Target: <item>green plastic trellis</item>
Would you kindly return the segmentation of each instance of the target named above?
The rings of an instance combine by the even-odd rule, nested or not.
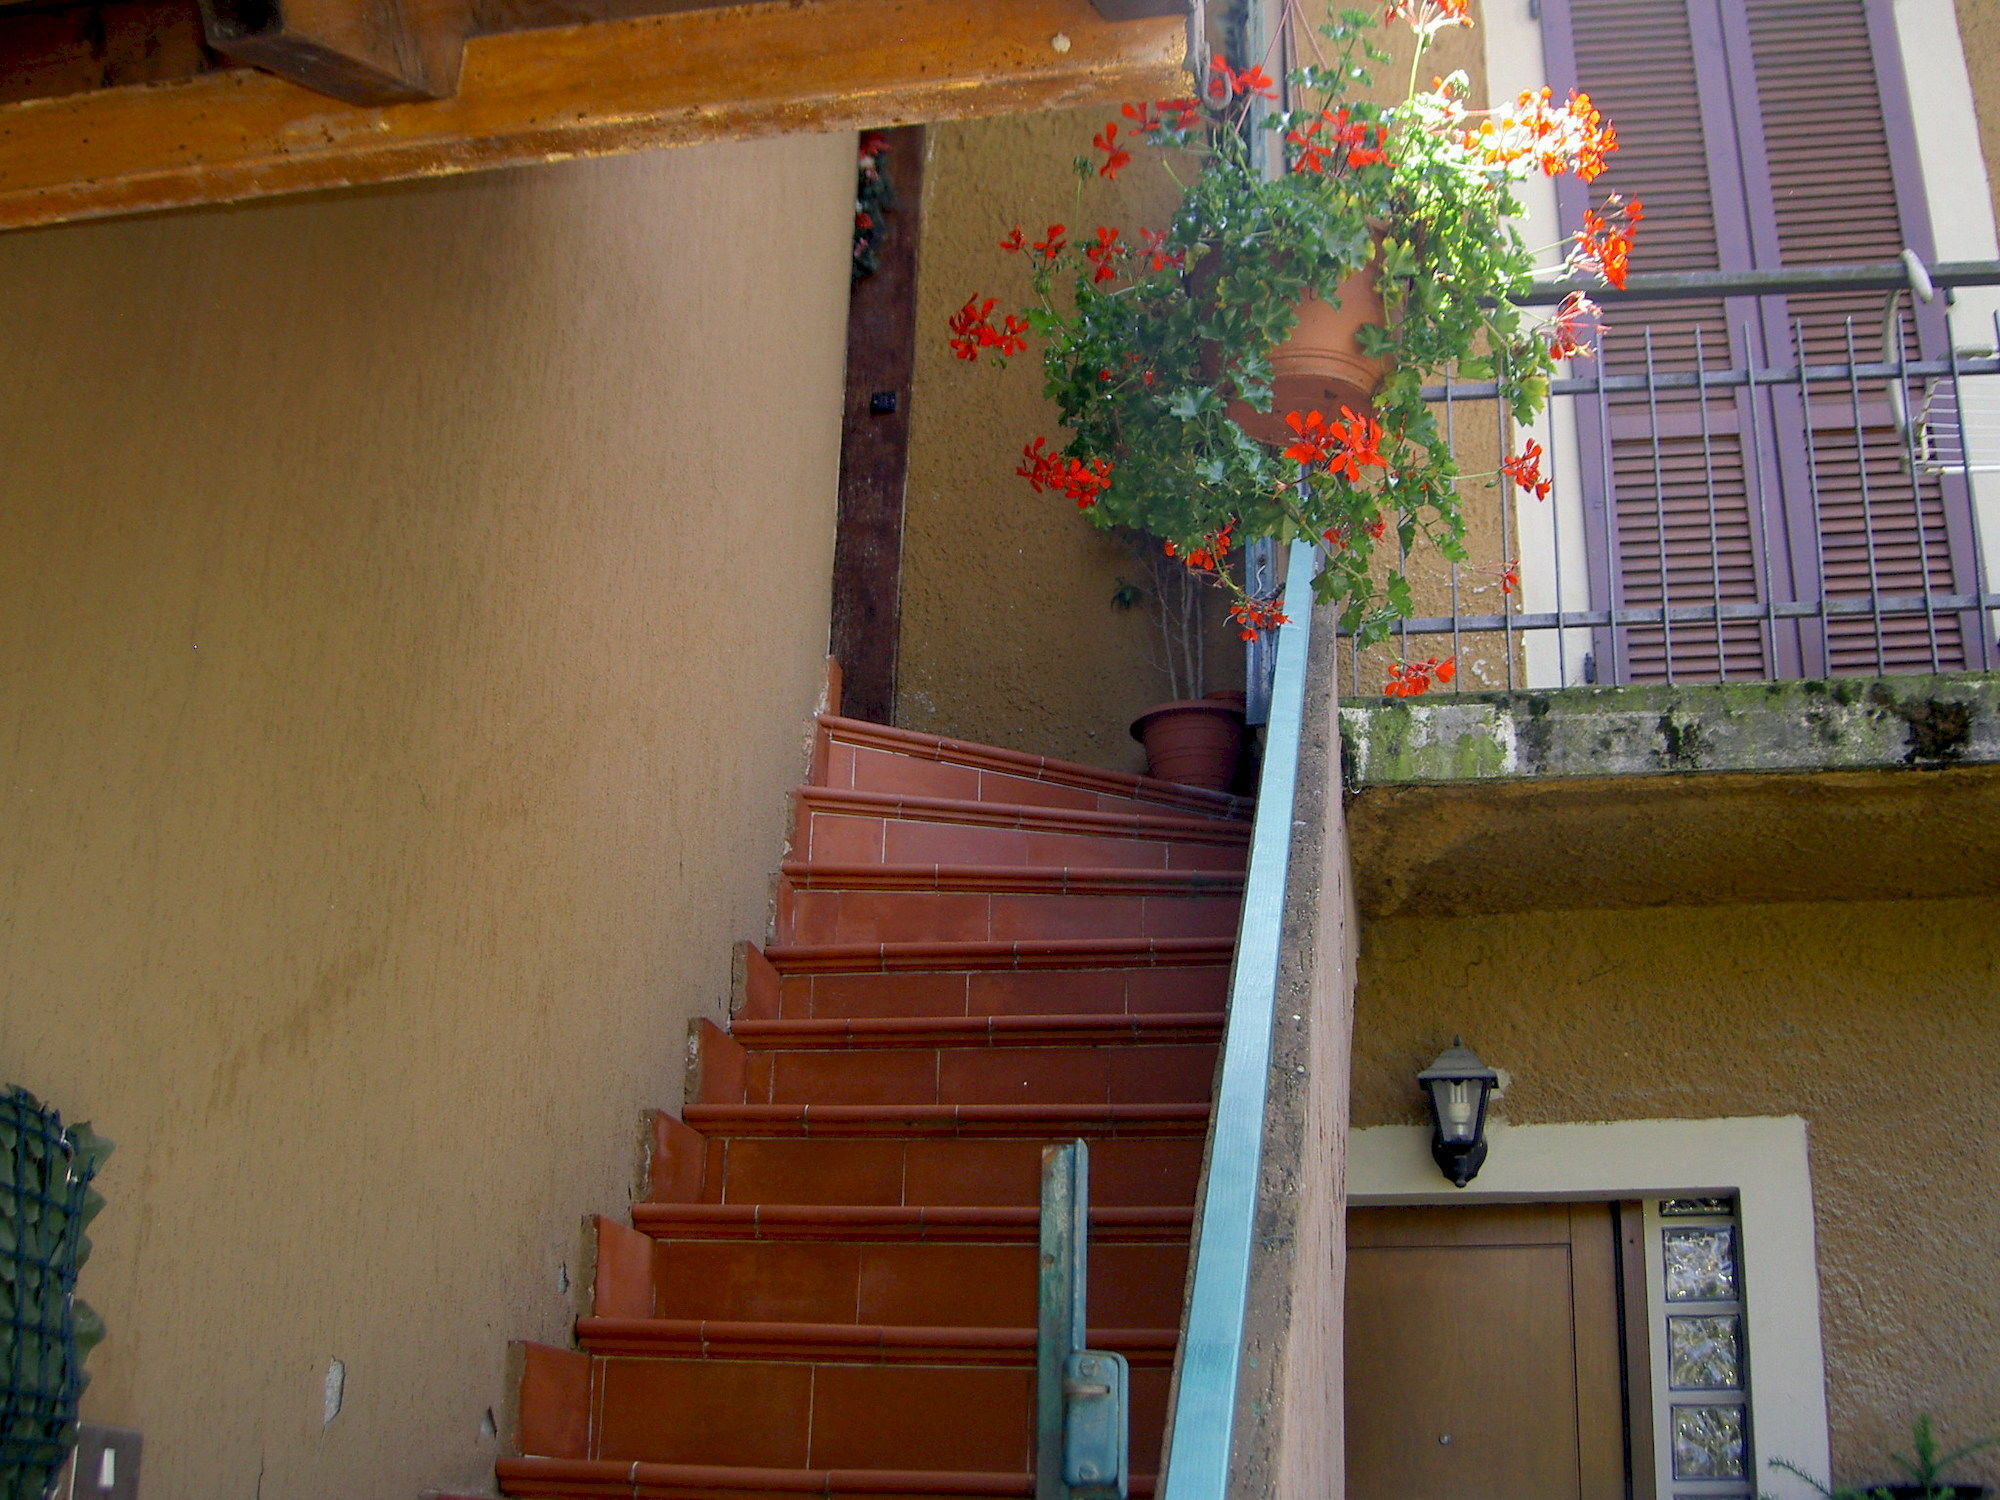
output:
[[[75,1279],[91,1248],[85,1229],[105,1202],[90,1183],[112,1146],[83,1123],[65,1127],[59,1113],[23,1089],[11,1088],[0,1094],[0,1500],[38,1500],[47,1493],[74,1438],[78,1400],[86,1382],[82,1362],[103,1333],[101,1320],[74,1293]]]

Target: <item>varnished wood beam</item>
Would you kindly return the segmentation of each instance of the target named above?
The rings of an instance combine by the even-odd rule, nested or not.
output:
[[[1022,112],[1185,91],[1186,24],[1174,17],[1112,23],[1087,0],[797,0],[789,4],[688,12],[478,38],[467,44],[458,94],[447,100],[373,108],[343,106],[268,74],[240,69],[145,87],[113,89],[0,107],[0,229],[619,152],[696,141]]]
[[[353,104],[378,105],[448,97],[456,90],[465,38],[471,28],[471,0],[200,0],[208,45],[227,58],[267,70],[316,92]]]

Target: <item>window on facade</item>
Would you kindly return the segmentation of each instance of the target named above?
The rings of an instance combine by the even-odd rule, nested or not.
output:
[[[1596,184],[1560,183],[1559,206],[1567,228],[1613,191],[1645,202],[1639,271],[1739,271],[1891,261],[1906,247],[1933,258],[1890,0],[1542,0],[1543,46],[1552,83],[1586,90],[1616,126],[1622,149]],[[1792,386],[1737,386],[1690,392],[1635,391],[1581,404],[1577,416],[1592,593],[1622,608],[1731,603],[1812,608],[1821,599],[1972,593],[1977,569],[1965,482],[1914,470],[1883,378]],[[1601,352],[1609,375],[1878,363],[1884,355],[1942,359],[1948,339],[1941,306],[1908,312],[1886,332],[1880,293],[1716,298],[1618,305]],[[1601,680],[1761,678],[1962,668],[1978,618],[1970,612],[1734,620],[1697,630],[1645,626],[1598,633]]]

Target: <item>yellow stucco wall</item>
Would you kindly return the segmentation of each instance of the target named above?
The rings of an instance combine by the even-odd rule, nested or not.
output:
[[[1886,1451],[1907,1448],[1909,1420],[1927,1410],[1961,1441],[2000,1428],[2000,1117],[2000,1059],[1991,1042],[2000,1011],[2000,904],[1988,899],[1523,913],[1447,920],[1379,920],[1363,926],[1353,1077],[1356,1125],[1422,1122],[1413,1076],[1458,1032],[1490,1063],[1513,1074],[1502,1114],[1513,1123],[1800,1114],[1809,1121],[1835,1473],[1845,1483],[1891,1477]],[[1990,1454],[1965,1466],[1990,1484],[2000,1479],[2000,1459]]]
[[[581,1264],[579,1218],[628,1201],[641,1107],[679,1104],[685,1023],[726,1003],[732,939],[760,935],[825,647],[846,297],[852,142],[844,136],[710,147],[353,195],[12,236],[0,241],[0,343],[9,360],[0,431],[0,1071],[117,1140],[83,1291],[109,1322],[85,1415],[145,1430],[148,1496],[339,1500],[483,1486],[497,1445],[480,1430],[489,1407],[505,1422],[505,1340],[565,1338]],[[324,1376],[332,1359],[346,1366],[344,1407],[322,1426]]]
[[[1077,239],[1108,223],[1135,241],[1138,225],[1164,226],[1176,194],[1155,153],[1145,152],[1115,182],[1094,177],[1080,189],[1071,167],[1115,107],[935,125],[929,132],[903,560],[898,724],[1104,766],[1143,771],[1143,754],[1126,730],[1133,717],[1166,697],[1144,609],[1119,610],[1110,602],[1122,579],[1144,582],[1145,560],[1089,525],[1061,495],[1035,495],[1015,473],[1023,443],[1045,434],[1057,448],[1068,439],[1043,397],[1038,345],[1003,370],[955,359],[948,345],[947,320],[975,291],[1013,309],[1029,300],[1027,266],[996,248],[1002,234],[1019,222],[1037,239],[1050,223],[1062,222]],[[1210,633],[1210,689],[1242,685],[1242,663],[1234,637],[1217,628]]]

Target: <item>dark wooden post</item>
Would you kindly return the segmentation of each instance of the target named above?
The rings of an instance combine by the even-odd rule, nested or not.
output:
[[[887,142],[880,156],[895,195],[887,238],[879,245],[877,270],[853,283],[848,333],[846,390],[832,605],[831,652],[842,665],[844,714],[881,723],[891,723],[895,708],[900,616],[900,567],[911,387],[916,345],[916,287],[921,225],[925,129],[915,126],[879,132]]]

